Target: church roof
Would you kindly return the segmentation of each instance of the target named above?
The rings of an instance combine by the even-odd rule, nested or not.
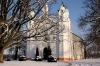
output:
[[[63,0],[61,6],[65,7],[66,8],[63,2]],[[58,13],[60,9],[59,7],[58,11]]]

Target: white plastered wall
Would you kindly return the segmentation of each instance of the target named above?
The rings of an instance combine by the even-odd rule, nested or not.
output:
[[[71,58],[71,47],[70,43],[71,45],[70,36],[70,24],[69,13],[68,9],[67,9],[64,7],[62,5],[58,13],[59,15],[60,20],[61,18],[61,22],[59,22],[60,25],[64,25],[65,28],[64,31],[59,34],[59,39],[62,40],[59,44],[59,58]]]

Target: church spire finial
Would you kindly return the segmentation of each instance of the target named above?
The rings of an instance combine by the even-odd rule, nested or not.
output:
[[[64,7],[65,7],[64,2],[63,4],[63,0],[61,5]]]
[[[66,9],[66,7],[63,2],[63,0],[60,7],[58,10],[58,13],[60,9]]]
[[[35,14],[36,13],[34,9],[32,10]]]

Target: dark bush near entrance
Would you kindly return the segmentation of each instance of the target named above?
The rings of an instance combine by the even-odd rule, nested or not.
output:
[[[46,47],[43,49],[43,59],[46,60],[48,59],[46,58],[50,55],[52,55],[52,52],[50,46]]]
[[[39,56],[38,56],[33,60],[38,61],[42,61],[42,58]]]
[[[6,61],[11,61],[10,57],[9,59],[8,57]]]
[[[46,46],[43,50],[43,59],[46,60],[48,56],[48,48]]]
[[[39,51],[37,46],[36,51],[35,59],[38,55],[39,57]]]
[[[57,62],[57,58],[51,55],[49,55],[47,59],[48,62]]]
[[[26,61],[26,57],[24,55],[19,57],[19,61]]]
[[[52,55],[50,46],[48,46],[48,56],[51,55]]]
[[[38,61],[42,61],[41,55],[40,57],[39,55],[39,51],[37,46],[36,51],[35,59],[33,60]]]

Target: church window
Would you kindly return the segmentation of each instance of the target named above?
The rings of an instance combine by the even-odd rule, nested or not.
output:
[[[61,8],[61,13],[63,13],[64,12]]]

